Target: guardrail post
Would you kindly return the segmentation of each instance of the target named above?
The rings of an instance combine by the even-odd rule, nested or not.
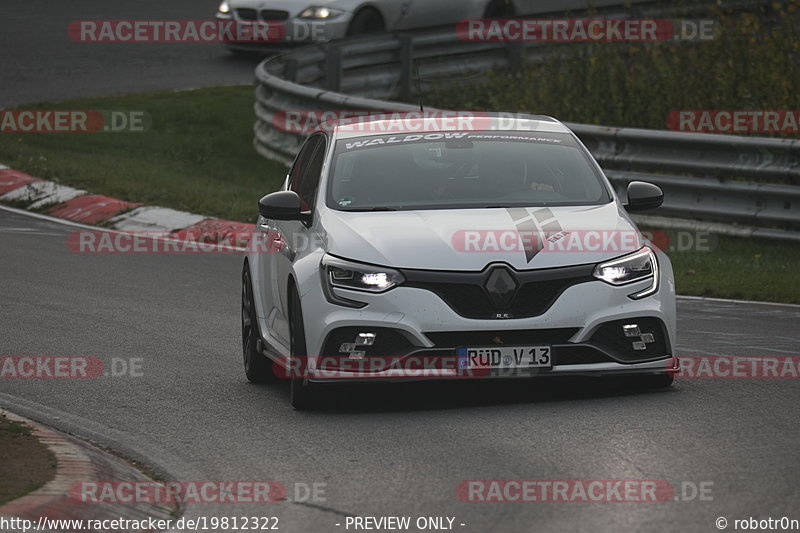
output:
[[[293,83],[297,82],[299,68],[299,64],[298,60],[294,59],[287,59],[284,65],[284,75],[285,79]]]
[[[341,88],[342,66],[342,51],[339,46],[328,44],[326,47],[326,81],[325,88],[330,91],[338,92]]]
[[[414,67],[415,65],[413,36],[406,34],[400,34],[399,39],[400,49],[399,47],[400,63],[401,67],[400,72],[400,99],[403,101],[409,101],[413,94]]]
[[[516,72],[522,68],[523,62],[523,43],[517,42],[507,42],[508,66],[509,71]]]

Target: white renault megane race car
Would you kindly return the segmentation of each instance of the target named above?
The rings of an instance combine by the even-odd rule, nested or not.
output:
[[[245,372],[250,381],[261,382],[285,377],[291,381],[291,403],[297,408],[311,408],[321,382],[632,374],[645,385],[669,386],[678,364],[674,354],[676,324],[674,279],[669,258],[643,237],[626,212],[659,207],[664,199],[658,186],[632,181],[623,202],[586,148],[564,124],[545,116],[424,116],[413,114],[371,118],[321,127],[306,140],[289,173],[283,189],[261,198],[257,229],[244,262],[242,280],[242,335]]]

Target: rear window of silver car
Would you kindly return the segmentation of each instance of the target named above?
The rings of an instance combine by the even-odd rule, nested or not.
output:
[[[438,209],[537,206],[597,205],[610,202],[611,198],[601,176],[587,154],[569,134],[501,131],[451,132],[400,133],[343,139],[336,144],[332,176],[328,183],[327,204],[330,208],[348,211]]]

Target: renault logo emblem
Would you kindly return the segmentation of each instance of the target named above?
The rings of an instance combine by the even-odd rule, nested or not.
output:
[[[509,307],[515,295],[518,288],[518,284],[516,280],[505,267],[495,267],[492,271],[486,281],[485,288],[488,295],[495,307],[502,308]]]

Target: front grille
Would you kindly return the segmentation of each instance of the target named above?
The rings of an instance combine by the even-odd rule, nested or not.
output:
[[[516,303],[512,311],[513,315],[522,317],[537,316],[543,314],[567,288],[577,283],[572,279],[560,279],[562,280],[529,283],[521,287],[516,298]]]
[[[502,331],[498,330],[476,331],[428,332],[424,334],[437,348],[453,348],[462,346],[473,347],[500,345],[530,346],[559,344],[567,342],[580,328],[556,328],[552,329],[510,330]]]
[[[610,353],[624,362],[634,362],[658,359],[670,355],[670,349],[666,328],[664,324],[660,319],[652,317],[638,317],[609,322],[605,323],[598,328],[592,336],[589,342]],[[642,334],[652,334],[654,342],[644,343],[645,350],[634,350],[634,342],[641,341],[641,337],[626,337],[623,332],[623,325],[637,324]]]
[[[425,284],[421,283],[412,285],[429,290],[439,296],[450,307],[459,314],[466,317],[475,318],[481,318],[489,314],[494,307],[486,294],[480,286],[476,285],[452,283],[435,283]]]
[[[254,21],[258,19],[257,9],[245,8],[240,8],[235,10],[238,18],[242,20]]]
[[[269,21],[283,21],[289,19],[289,12],[286,11],[265,9],[260,11],[260,15],[262,20]]]
[[[594,265],[583,265],[563,268],[523,271],[516,271],[508,267],[494,265],[481,272],[452,272],[409,270],[401,270],[407,281],[405,286],[414,287],[428,290],[436,294],[452,309],[462,317],[474,319],[494,319],[523,318],[539,316],[547,311],[565,290],[574,285],[596,280],[592,276]],[[492,272],[498,269],[505,269],[517,285],[517,289],[502,297],[490,294],[487,288]]]
[[[601,363],[614,362],[616,361],[602,352],[591,346],[583,345],[562,345],[553,347],[553,365],[571,365]]]

